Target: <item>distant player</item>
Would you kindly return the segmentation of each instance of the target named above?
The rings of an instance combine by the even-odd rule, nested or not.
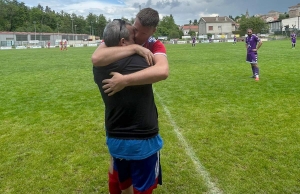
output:
[[[67,40],[64,41],[64,46],[63,50],[67,50]]]
[[[192,47],[195,46],[196,40],[195,35],[192,39]]]
[[[60,49],[62,52],[64,45],[64,43],[62,39],[61,38],[60,45]]]
[[[295,48],[297,35],[296,36],[295,32],[292,32],[291,36],[289,37],[291,37],[292,49],[294,49]]]
[[[236,35],[234,35],[233,40],[234,41],[233,44],[235,45],[237,40]]]
[[[50,49],[50,41],[48,41],[48,49]]]
[[[262,42],[257,35],[253,34],[252,33],[252,29],[248,29],[247,32],[248,35],[245,40],[247,52],[246,62],[250,63],[251,65],[253,76],[251,77],[256,79],[254,80],[258,81],[259,79],[259,73],[258,60],[258,56],[257,52],[260,47],[261,47],[262,43]]]

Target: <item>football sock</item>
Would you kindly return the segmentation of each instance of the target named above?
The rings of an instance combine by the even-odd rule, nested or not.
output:
[[[257,67],[255,67],[255,75],[258,76],[259,76],[259,68]]]
[[[109,186],[109,190],[110,194],[121,194],[122,192],[119,186],[119,183],[117,173],[114,172],[114,174],[111,174],[109,171],[108,174],[109,180],[108,182]]]
[[[253,66],[251,66],[252,70],[252,74],[255,75],[255,67]]]

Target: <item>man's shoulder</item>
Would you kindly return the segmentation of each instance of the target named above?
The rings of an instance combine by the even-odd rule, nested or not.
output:
[[[166,50],[164,45],[160,40],[156,40],[154,37],[150,37],[145,45],[145,47],[149,49],[153,54],[160,53],[166,53]]]

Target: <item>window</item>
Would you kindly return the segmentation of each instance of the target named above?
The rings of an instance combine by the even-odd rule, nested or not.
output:
[[[213,31],[213,26],[209,26],[208,28],[210,29],[207,30],[212,31]]]
[[[16,35],[16,41],[28,41],[28,35]]]
[[[45,41],[50,40],[50,35],[43,35],[39,34],[35,34],[30,36],[31,40],[36,40],[34,39],[41,41]]]

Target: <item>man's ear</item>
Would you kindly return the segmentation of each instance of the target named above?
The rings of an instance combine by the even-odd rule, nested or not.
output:
[[[122,46],[126,46],[125,41],[124,37],[123,39],[122,37],[120,41],[119,40],[119,45]]]

